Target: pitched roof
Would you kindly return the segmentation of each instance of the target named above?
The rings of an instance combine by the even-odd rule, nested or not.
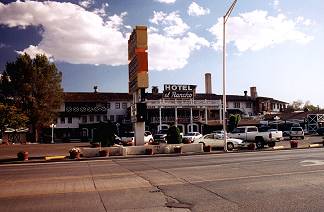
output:
[[[64,95],[64,101],[67,102],[98,102],[117,101],[131,101],[133,96],[127,93],[106,93],[96,92],[98,93],[90,92],[65,92]]]

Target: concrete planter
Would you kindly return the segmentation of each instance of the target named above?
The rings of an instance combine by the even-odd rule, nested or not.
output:
[[[148,155],[153,155],[153,149],[149,148],[148,147],[145,151],[145,154]]]
[[[17,155],[18,160],[23,161],[24,161],[28,160],[29,156],[29,153],[25,151],[20,151],[22,152],[18,152]]]
[[[100,158],[101,157],[105,157],[109,156],[109,151],[107,150],[100,150],[99,153]]]
[[[211,146],[204,146],[203,148],[204,152],[211,152]]]
[[[297,148],[298,146],[298,142],[293,140],[294,141],[290,141],[291,148]]]
[[[181,146],[178,146],[174,147],[174,153],[176,153],[181,154],[182,152],[182,147]]]

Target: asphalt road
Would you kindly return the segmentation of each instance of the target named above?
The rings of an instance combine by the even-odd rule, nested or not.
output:
[[[324,148],[308,149],[254,152],[198,155],[190,156],[135,158],[93,161],[74,161],[51,163],[14,164],[0,165],[0,211],[4,212],[25,211],[78,211],[84,212],[109,211],[221,211],[323,211],[324,203],[322,196],[324,192]]]

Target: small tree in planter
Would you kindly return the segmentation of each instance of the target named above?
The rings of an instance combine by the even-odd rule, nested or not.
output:
[[[114,143],[115,137],[117,130],[115,125],[109,121],[107,123],[105,122],[101,122],[96,125],[96,129],[94,135],[94,140],[93,138],[94,143],[101,143],[101,146],[105,147],[112,146]]]
[[[171,126],[168,130],[166,140],[167,138],[167,143],[170,144],[180,144],[181,142],[181,137],[179,128],[175,126]]]

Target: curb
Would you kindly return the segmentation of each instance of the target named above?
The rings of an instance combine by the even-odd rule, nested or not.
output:
[[[324,147],[323,144],[309,144],[309,146],[306,146],[297,148],[293,148],[281,146],[276,146],[271,148],[265,149],[248,150],[248,149],[241,151],[236,150],[227,152],[222,151],[202,152],[192,152],[177,154],[176,153],[170,154],[164,154],[142,155],[138,155],[118,156],[98,157],[94,157],[75,159],[69,159],[69,156],[60,155],[52,156],[33,157],[29,157],[29,160],[23,161],[18,161],[17,158],[0,159],[0,165],[13,164],[19,164],[42,163],[59,162],[76,161],[86,161],[97,160],[122,159],[141,158],[164,157],[170,157],[187,156],[200,155],[215,154],[234,153],[257,152],[267,151],[284,150],[289,150],[304,149],[317,148]]]

